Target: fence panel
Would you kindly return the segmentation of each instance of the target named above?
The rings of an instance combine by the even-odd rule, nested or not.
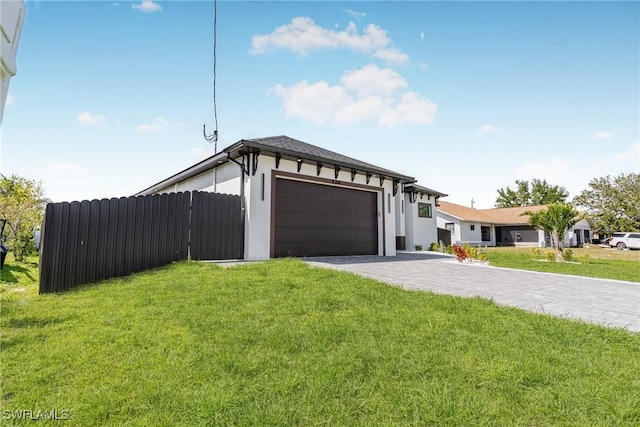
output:
[[[244,255],[244,225],[242,215],[242,200],[241,196],[193,191],[192,195],[190,252],[191,259],[202,260],[242,259]]]

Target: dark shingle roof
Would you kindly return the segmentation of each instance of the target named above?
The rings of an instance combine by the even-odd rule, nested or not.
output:
[[[329,150],[282,135],[270,137],[241,140],[231,145],[220,152],[165,179],[135,194],[138,195],[152,194],[178,182],[185,180],[229,161],[229,158],[234,159],[248,153],[259,152],[266,155],[278,155],[293,160],[300,158],[304,161],[319,162],[327,166],[334,165],[355,170],[359,172],[375,174],[398,180],[403,183],[411,183],[416,182],[414,178],[355,159]],[[419,187],[434,195],[443,194],[423,187]]]
[[[434,196],[443,197],[447,197],[448,195],[449,194],[442,193],[432,189],[418,185],[414,183],[409,184],[405,185],[405,191],[412,191],[420,193],[429,194]]]
[[[352,168],[363,171],[376,173],[400,179],[406,182],[415,182],[414,178],[349,157],[287,136],[282,135],[278,136],[242,140],[224,149],[225,152],[232,153],[237,151],[241,152],[243,147],[253,148],[272,153],[278,153],[284,156],[293,158],[300,157],[307,160],[318,161],[329,164],[335,164],[339,166]]]

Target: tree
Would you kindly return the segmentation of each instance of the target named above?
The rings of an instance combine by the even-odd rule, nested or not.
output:
[[[640,174],[635,173],[621,174],[614,178],[608,176],[594,179],[589,183],[590,189],[584,190],[574,198],[573,203],[586,209],[595,226],[595,230],[601,233],[611,233],[617,231],[640,231]]]
[[[528,221],[530,225],[543,230],[549,234],[551,238],[551,243],[554,248],[556,257],[556,261],[564,261],[563,255],[564,239],[565,233],[584,217],[584,215],[580,215],[573,205],[568,203],[552,203],[547,208],[537,212],[527,211],[521,214],[521,216],[528,215],[529,217]]]
[[[530,182],[525,180],[516,180],[516,190],[513,190],[509,187],[497,189],[498,195],[495,203],[495,207],[501,208],[522,206],[545,205],[553,203],[565,203],[569,195],[568,191],[563,187],[555,185],[551,185],[544,179],[534,179]]]
[[[15,175],[8,177],[0,174],[0,219],[6,220],[5,232],[7,244],[14,254],[16,261],[22,262],[24,257],[35,250],[34,230],[41,225],[47,201],[44,194],[41,183],[23,178]]]

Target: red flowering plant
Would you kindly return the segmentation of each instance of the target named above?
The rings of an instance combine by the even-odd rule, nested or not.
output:
[[[468,255],[464,247],[457,245],[453,245],[454,249],[456,258],[459,262],[461,262],[465,261],[468,257]]]

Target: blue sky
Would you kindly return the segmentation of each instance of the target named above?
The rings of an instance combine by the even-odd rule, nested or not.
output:
[[[639,2],[256,2],[222,1],[218,2],[217,87],[219,150],[241,139],[283,134],[417,178],[420,184],[449,194],[448,201],[468,205],[473,197],[478,208],[492,208],[498,188],[514,184],[515,179],[544,178],[569,190],[571,198],[587,187],[591,178],[640,171],[640,56],[640,15]],[[213,154],[213,147],[202,138],[202,125],[213,131],[213,2],[27,1],[27,13],[17,57],[18,73],[12,80],[1,129],[0,171],[43,181],[46,194],[55,202],[131,195]]]

